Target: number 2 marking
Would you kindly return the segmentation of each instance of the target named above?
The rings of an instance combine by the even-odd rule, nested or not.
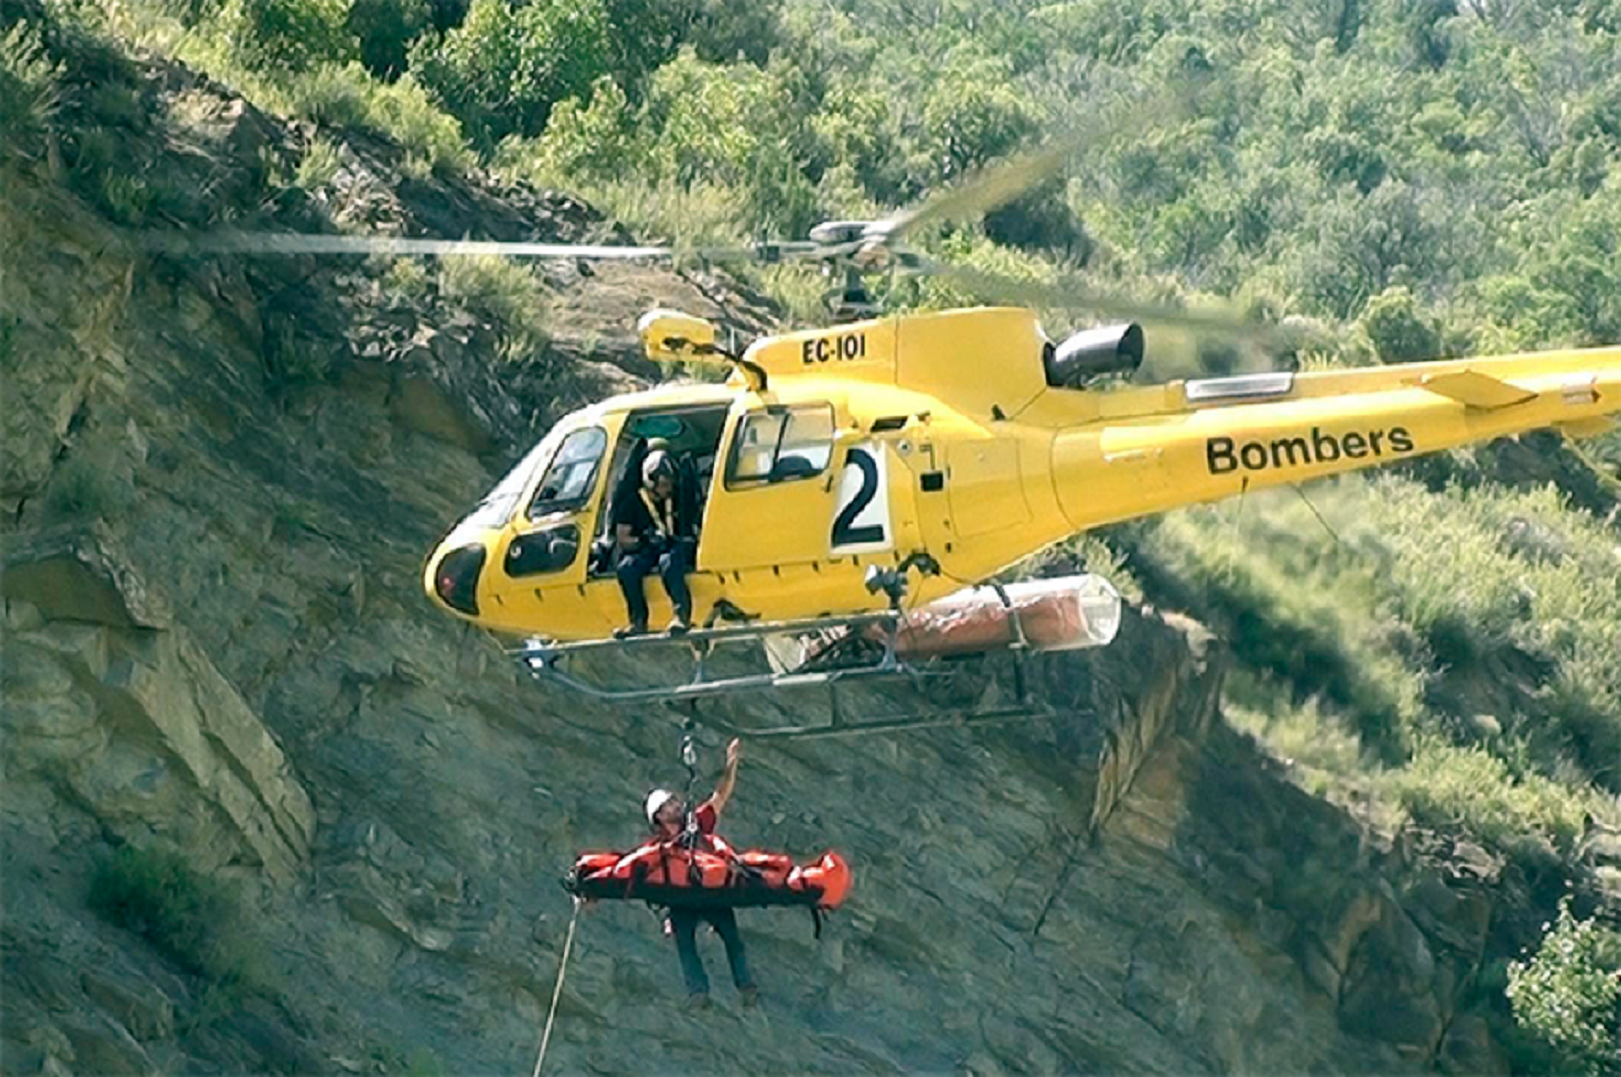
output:
[[[887,494],[881,447],[858,445],[848,448],[838,486],[838,507],[831,528],[831,551],[834,555],[885,549],[890,546]]]

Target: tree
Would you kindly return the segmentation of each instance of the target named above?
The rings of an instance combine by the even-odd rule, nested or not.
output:
[[[411,48],[410,67],[422,83],[436,93],[480,146],[488,150],[508,134],[537,135],[544,130],[554,104],[571,97],[588,96],[593,80],[609,71],[613,56],[608,16],[602,0],[540,0],[515,9],[505,0],[474,0],[462,25],[439,38],[423,37]]]
[[[548,126],[539,144],[539,163],[544,173],[600,181],[622,176],[627,160],[641,160],[635,124],[624,92],[612,78],[602,76],[591,91],[589,105],[584,105],[576,98],[561,102],[553,108]]]
[[[1621,981],[1617,975],[1617,939],[1590,919],[1576,920],[1567,897],[1560,904],[1557,918],[1530,959],[1510,963],[1508,994],[1516,1021],[1550,1046],[1559,1058],[1561,1071],[1594,1074],[1610,1071],[1615,1062],[1616,1003],[1621,999]]]
[[[428,0],[352,0],[346,20],[347,29],[358,39],[361,59],[369,71],[380,78],[393,79],[405,72],[409,46],[429,25],[432,14]]]
[[[1399,363],[1435,358],[1441,350],[1440,334],[1436,325],[1421,315],[1414,297],[1406,287],[1396,286],[1387,289],[1369,301],[1360,321],[1380,360],[1387,363]]]
[[[301,71],[323,62],[342,62],[359,57],[359,45],[347,24],[344,0],[228,0],[219,16],[219,28],[228,51],[237,62],[252,69]]]
[[[954,56],[931,86],[923,107],[924,139],[933,150],[936,173],[931,179],[936,182],[971,170],[1007,154],[1032,133],[1038,125],[1039,110],[1011,81],[1007,65],[1001,58],[973,55]]]

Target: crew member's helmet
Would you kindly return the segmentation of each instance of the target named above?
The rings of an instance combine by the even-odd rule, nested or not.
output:
[[[651,488],[655,485],[659,477],[668,477],[673,483],[677,475],[675,462],[668,452],[657,450],[648,454],[642,465],[642,477],[644,485]]]
[[[644,806],[644,812],[650,826],[656,826],[656,817],[658,813],[667,803],[676,798],[676,794],[666,789],[656,789],[647,796]]]

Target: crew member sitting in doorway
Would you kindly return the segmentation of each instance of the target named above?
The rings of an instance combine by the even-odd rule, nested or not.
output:
[[[644,588],[645,577],[657,571],[674,608],[674,617],[667,630],[673,635],[683,634],[691,628],[692,604],[685,576],[691,570],[696,542],[694,521],[679,488],[682,471],[673,456],[666,450],[654,449],[642,461],[639,485],[631,475],[617,490],[612,509],[613,531],[619,556],[616,573],[626,601],[630,624],[614,633],[619,639],[648,632],[649,610]]]

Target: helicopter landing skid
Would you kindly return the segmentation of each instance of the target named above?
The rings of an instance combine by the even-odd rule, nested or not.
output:
[[[645,634],[626,638],[563,643],[532,639],[511,653],[534,677],[596,698],[617,702],[681,702],[771,689],[809,687],[865,678],[927,675],[897,657],[895,643],[901,617],[896,612],[879,613],[786,622],[762,622],[692,630],[681,635]],[[758,642],[777,636],[840,632],[852,637],[858,630],[874,626],[883,629],[884,642],[879,656],[861,664],[816,669],[828,652],[822,651],[785,670],[711,679],[705,660],[721,645]],[[571,657],[606,650],[620,651],[684,645],[692,657],[692,676],[685,684],[659,687],[609,688],[575,675],[566,668]]]
[[[1024,662],[1027,645],[1021,636],[1008,650],[1013,658],[1014,700],[997,705],[952,709],[853,722],[845,719],[837,688],[842,683],[864,679],[907,677],[917,683],[941,673],[912,665],[897,655],[900,614],[890,612],[790,622],[772,622],[696,630],[682,636],[646,635],[626,639],[554,644],[533,639],[513,653],[534,677],[605,701],[685,703],[692,709],[690,719],[729,735],[753,739],[790,740],[854,736],[948,727],[958,728],[1035,719],[1054,713],[1051,706],[1028,693]],[[608,688],[574,675],[565,668],[571,656],[612,648],[641,648],[687,644],[693,659],[693,677],[686,683],[668,687]],[[699,716],[698,700],[759,691],[826,686],[829,712],[825,723],[765,728],[739,727],[712,714]],[[774,672],[709,679],[704,659],[719,645],[755,641],[765,642],[786,635],[815,638],[819,645],[806,648],[797,662]],[[882,628],[882,642],[866,637],[858,630],[875,626]]]
[[[931,713],[876,720],[853,722],[843,721],[835,704],[832,721],[822,724],[778,727],[759,729],[742,727],[711,716],[697,718],[699,722],[727,735],[759,740],[776,739],[809,739],[900,732],[932,728],[956,728],[1030,720],[1050,716],[1054,713],[1050,705],[1031,700],[984,710],[963,710],[946,713]]]

